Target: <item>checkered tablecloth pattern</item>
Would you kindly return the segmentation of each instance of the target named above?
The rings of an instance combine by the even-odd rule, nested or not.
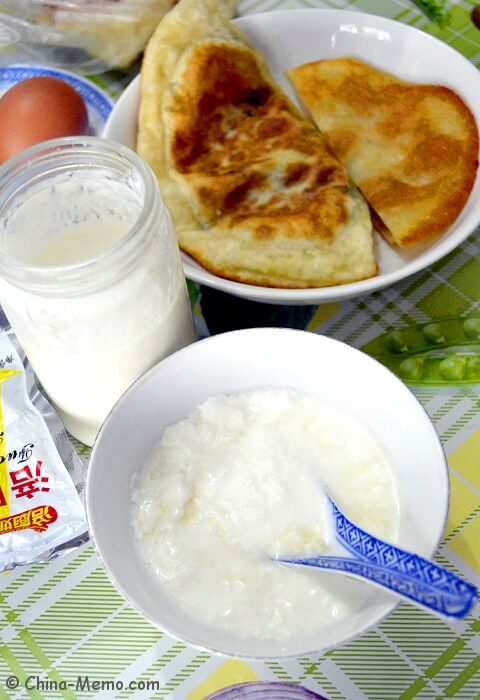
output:
[[[203,700],[210,692],[235,683],[257,679],[295,681],[334,700],[400,700],[440,698],[480,699],[480,605],[463,621],[443,622],[408,604],[402,604],[397,611],[360,639],[324,654],[285,660],[255,663],[218,658],[191,648],[159,632],[132,610],[109,582],[91,546],[86,546],[76,553],[53,562],[7,573],[0,578],[0,700],[97,698]],[[475,232],[460,248],[428,269],[384,291],[352,301],[306,309],[262,311],[285,323],[321,332],[361,348],[390,329],[420,324],[446,316],[480,315],[480,232]],[[412,387],[436,425],[449,459],[451,486],[451,509],[445,537],[436,560],[480,586],[480,397],[477,385]],[[441,32],[408,0],[327,0],[241,0],[239,14],[297,7],[343,7],[379,14],[411,24],[436,34],[480,66],[480,33],[469,20],[473,2],[461,0],[452,5],[452,25]],[[193,290],[198,327],[205,334],[213,312],[231,314],[224,328],[234,327],[242,312],[241,303],[215,300],[207,291]],[[107,690],[48,689],[48,681],[61,685],[80,676],[119,682],[118,688]],[[43,690],[6,690],[4,680],[12,674],[22,679],[37,675],[44,681]],[[115,96],[125,82],[125,76],[109,75],[95,78]],[[119,690],[121,682],[126,688],[131,680],[139,682],[159,681],[160,690]],[[247,316],[252,319],[257,312],[250,305]]]

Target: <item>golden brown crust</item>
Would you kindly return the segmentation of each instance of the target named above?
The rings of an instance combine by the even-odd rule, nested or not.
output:
[[[371,223],[367,205],[349,179],[346,170],[328,148],[324,137],[281,91],[272,78],[261,56],[249,46],[244,36],[225,17],[217,0],[182,0],[160,24],[147,49],[142,70],[142,89],[137,150],[153,168],[174,220],[180,248],[218,276],[261,286],[304,288],[341,284],[372,276],[376,270]]]
[[[391,233],[375,210],[370,206],[370,213],[373,225],[375,229],[390,245],[394,245],[395,241]]]
[[[223,226],[247,225],[254,238],[274,237],[331,239],[347,219],[346,201],[349,185],[346,170],[327,148],[324,137],[308,122],[293,110],[287,98],[272,87],[262,74],[254,53],[246,47],[211,42],[198,45],[191,53],[181,81],[181,88],[174,90],[171,100],[171,110],[177,110],[170,122],[169,137],[171,162],[195,196],[201,218],[206,225],[222,219]]]
[[[383,224],[382,234],[403,248],[441,234],[451,226],[465,205],[475,180],[478,162],[478,130],[471,112],[458,95],[446,87],[407,83],[355,59],[343,58],[306,64],[289,72],[289,76],[304,103],[327,138],[332,149],[347,168],[362,193]]]
[[[291,289],[312,289],[317,288],[317,284],[312,282],[290,281],[284,280],[280,283],[271,280],[270,276],[266,274],[263,279],[260,273],[250,273],[247,271],[236,271],[228,270],[227,274],[224,268],[215,264],[209,258],[204,256],[197,250],[193,250],[186,246],[180,246],[183,251],[209,272],[221,278],[237,282],[266,288]],[[378,273],[378,266],[375,262],[368,275],[362,274],[356,277],[353,275],[343,283],[353,283],[375,277]],[[321,285],[324,287],[338,286],[338,282],[332,282]]]

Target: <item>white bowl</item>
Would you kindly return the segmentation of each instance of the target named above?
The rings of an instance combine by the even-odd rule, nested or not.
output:
[[[312,9],[280,11],[249,15],[235,21],[265,57],[275,77],[295,101],[294,93],[284,74],[286,70],[306,62],[343,56],[354,56],[404,79],[421,83],[435,83],[450,87],[464,99],[480,125],[480,73],[465,57],[442,42],[423,32],[404,24],[370,14],[337,10]],[[252,300],[280,304],[326,303],[354,297],[386,287],[419,271],[443,257],[464,241],[480,222],[480,177],[478,176],[466,206],[450,230],[424,250],[416,249],[403,252],[388,245],[380,236],[376,234],[376,251],[379,268],[378,275],[372,279],[333,287],[298,290],[264,288],[223,279],[207,271],[187,255],[183,255],[184,270],[188,278],[211,287]],[[131,83],[118,102],[106,126],[105,136],[135,149],[138,113],[140,100],[140,78]]]
[[[165,427],[182,419],[209,396],[262,387],[289,387],[309,392],[344,406],[346,410],[360,418],[381,443],[389,456],[398,482],[402,507],[398,544],[428,558],[432,556],[441,538],[448,509],[448,471],[442,448],[434,428],[423,408],[402,382],[380,364],[361,352],[335,340],[305,332],[286,329],[248,329],[211,337],[187,347],[163,360],[143,376],[124,394],[105,422],[94,446],[87,477],[87,510],[92,537],[98,552],[114,584],[139,613],[156,625],[190,644],[224,654],[254,658],[290,656],[323,650],[341,643],[365,631],[394,609],[397,601],[391,594],[375,589],[369,602],[359,613],[338,623],[325,633],[307,636],[300,633],[289,641],[276,644],[262,640],[240,641],[223,631],[197,623],[162,596],[161,584],[142,559],[132,529],[130,515],[132,478],[144,465],[145,459],[160,438]]]

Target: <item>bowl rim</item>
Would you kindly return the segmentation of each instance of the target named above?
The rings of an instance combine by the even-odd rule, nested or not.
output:
[[[445,501],[441,504],[442,512],[442,523],[432,545],[428,547],[428,557],[433,558],[443,538],[448,517],[450,501],[450,485],[448,464],[446,454],[435,426],[427,411],[412,391],[390,370],[373,357],[362,351],[339,340],[300,329],[262,327],[236,330],[204,338],[178,350],[160,361],[138,378],[119,399],[108,414],[99,432],[92,449],[86,478],[85,499],[88,527],[95,551],[108,577],[127,603],[133,607],[142,617],[163,632],[196,649],[224,658],[239,658],[252,661],[257,661],[282,658],[294,658],[305,655],[324,653],[330,649],[352,642],[365,634],[377,626],[398,607],[402,600],[398,599],[382,605],[382,611],[375,620],[343,639],[339,643],[320,647],[292,654],[254,655],[238,652],[233,653],[199,643],[175,632],[170,627],[161,625],[151,617],[149,613],[126,590],[105,560],[95,534],[95,510],[91,504],[94,500],[92,483],[98,449],[105,433],[123,405],[142,383],[149,381],[161,365],[174,363],[179,355],[191,353],[198,344],[203,346],[223,342],[224,336],[249,335],[254,337],[265,333],[284,334],[296,333],[319,338],[330,343],[348,347],[352,351],[361,355],[381,372],[387,373],[405,392],[426,417],[430,427],[429,433],[433,448],[437,451],[439,459],[438,474],[443,477],[445,489]]]
[[[367,279],[345,284],[301,289],[293,289],[257,286],[220,277],[201,266],[182,252],[182,260],[186,276],[193,281],[221,291],[245,298],[273,304],[320,304],[338,301],[384,289],[417,273],[439,261],[463,243],[476,229],[480,223],[480,204],[477,213],[470,211],[471,222],[457,224],[458,218],[440,237],[432,239],[430,246],[396,269]],[[461,60],[463,71],[469,72],[468,80],[478,83],[478,96],[480,100],[480,74],[473,63],[460,52],[440,39],[416,27],[380,15],[357,11],[329,8],[296,8],[285,10],[278,10],[243,15],[232,20],[242,29],[251,23],[270,21],[287,15],[293,21],[297,18],[311,18],[313,13],[320,16],[328,15],[343,22],[354,21],[371,22],[384,29],[395,28],[396,32],[411,34],[442,49],[444,53]],[[128,101],[130,94],[138,91],[141,76],[137,75],[120,95],[104,127],[103,137],[116,138],[110,133],[111,125],[124,109],[123,104]],[[473,187],[468,199],[458,216],[461,216],[472,197]],[[480,170],[478,168],[475,183],[480,179]],[[479,132],[480,121],[475,119]]]

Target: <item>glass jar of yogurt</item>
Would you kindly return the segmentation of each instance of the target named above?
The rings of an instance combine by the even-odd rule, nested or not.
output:
[[[170,215],[161,197],[156,179],[147,165],[127,147],[97,138],[81,137],[55,140],[32,147],[0,167],[0,301],[46,392],[54,404],[67,429],[82,442],[92,444],[104,419],[122,393],[146,370],[162,358],[196,339],[178,247]]]

